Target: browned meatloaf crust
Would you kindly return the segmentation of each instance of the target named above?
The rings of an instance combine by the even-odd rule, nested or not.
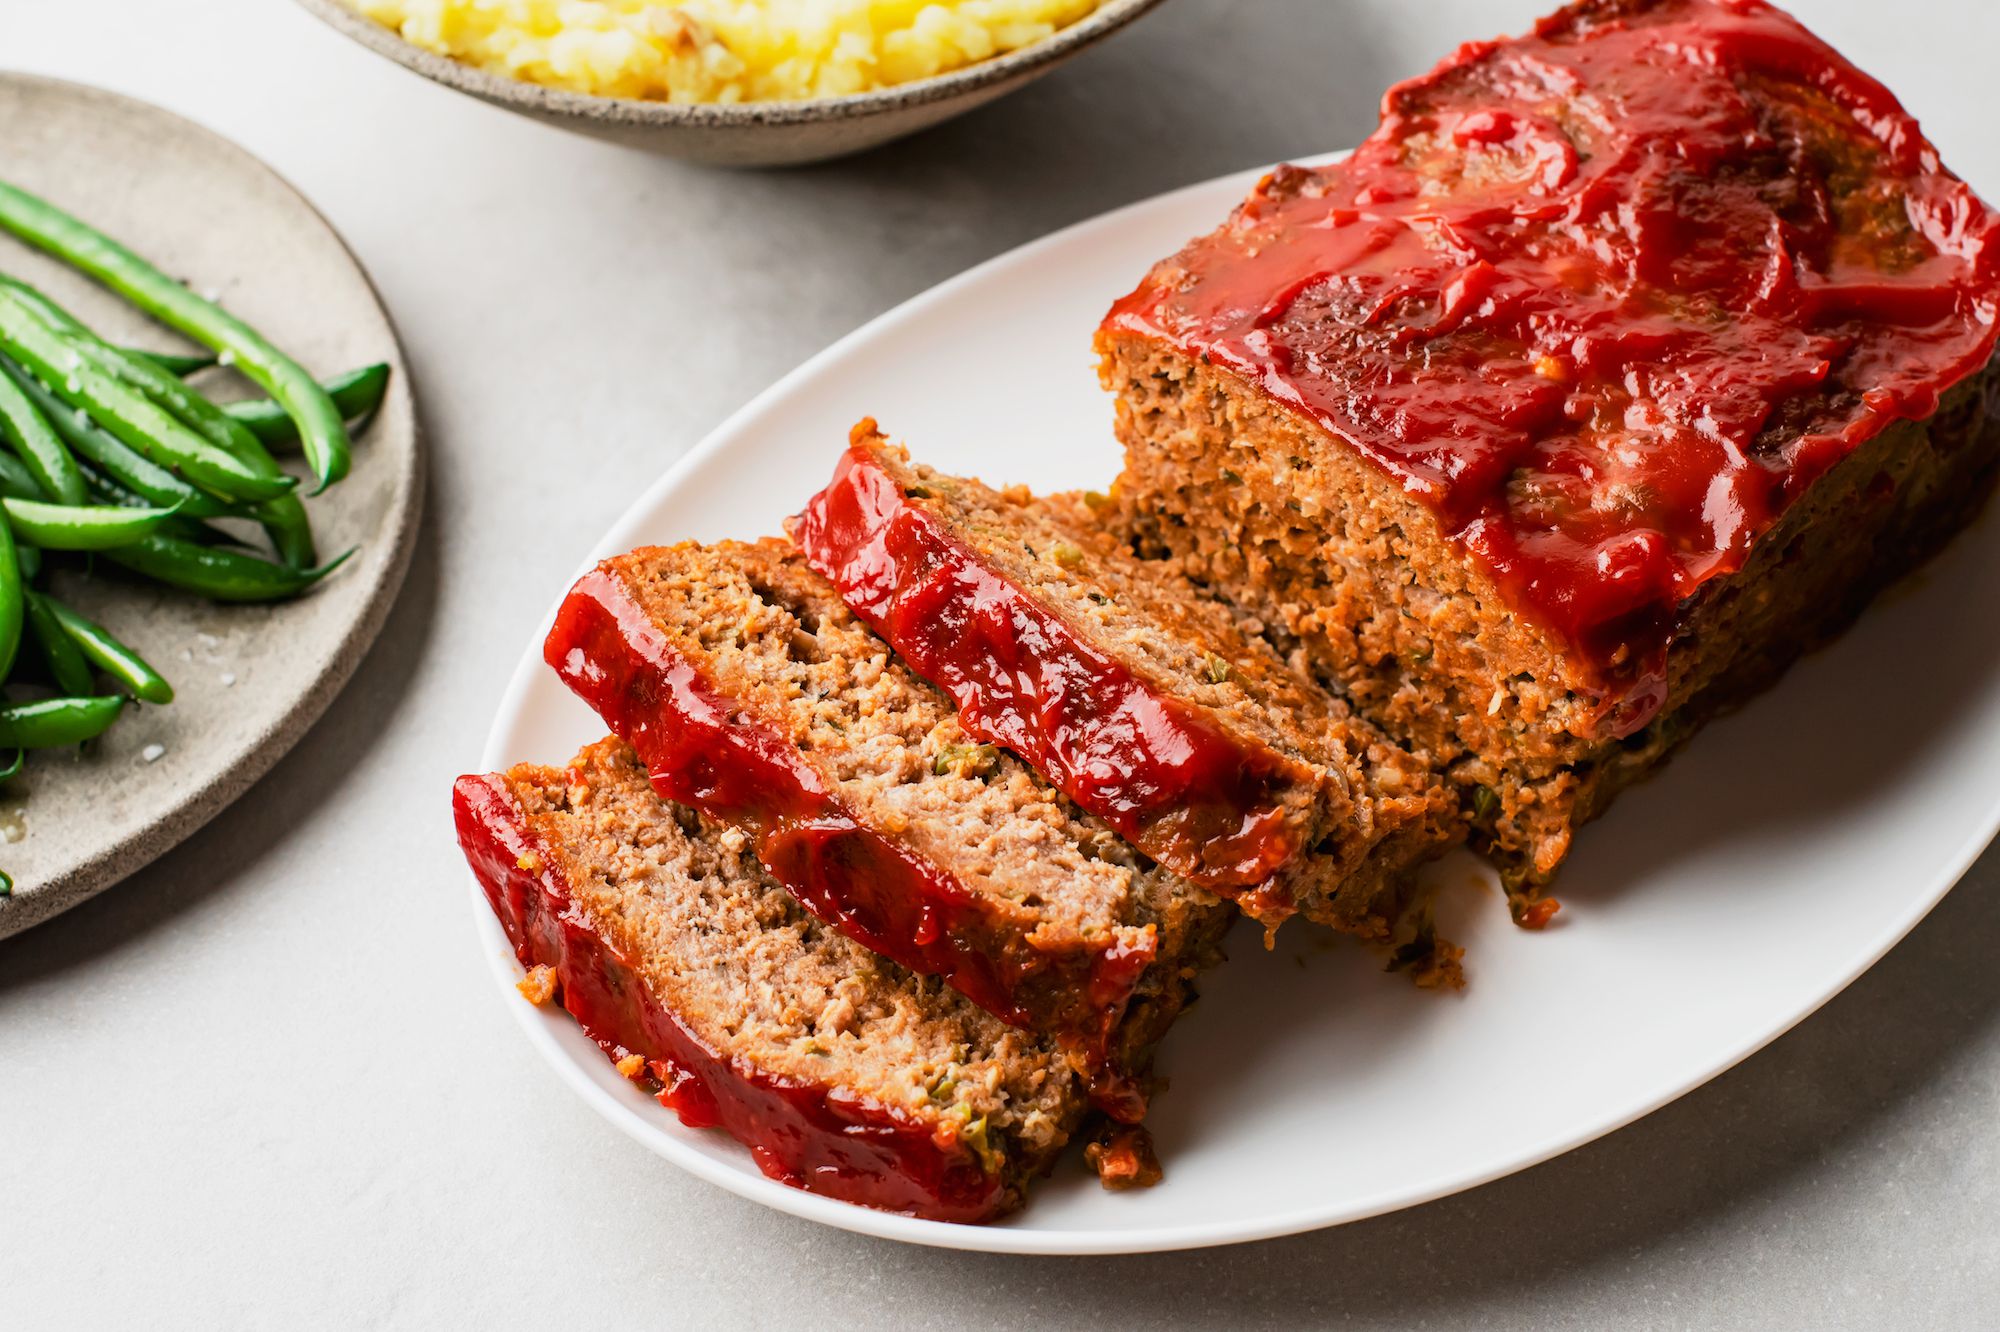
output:
[[[919,973],[937,976],[1007,1021],[1069,1038],[1080,1059],[1105,1074],[1097,1090],[1104,1108],[1131,1120],[1143,1113],[1143,1099],[1122,1079],[1112,1037],[1128,1004],[1157,998],[1210,947],[1232,914],[1227,904],[1150,862],[1009,755],[966,734],[945,697],[899,662],[785,541],[644,548],[604,563],[573,588],[547,641],[547,659],[646,763],[658,792],[743,829],[764,864],[807,908],[858,942]]]
[[[1165,563],[1144,563],[1111,539],[1088,504],[1032,498],[1023,487],[1005,493],[910,462],[869,420],[857,426],[832,481],[793,524],[793,535],[812,564],[901,656],[954,699],[962,723],[979,739],[1004,745],[1153,858],[1195,882],[1222,892],[1270,926],[1296,911],[1375,941],[1390,938],[1401,917],[1412,869],[1459,836],[1456,797],[1416,761],[1318,686]]]
[[[1573,831],[1679,747],[1707,720],[1766,689],[1794,659],[1844,630],[1880,589],[1927,559],[1980,511],[1994,487],[2000,436],[1991,423],[1994,371],[1953,389],[1934,418],[1893,426],[1848,457],[1765,538],[1740,573],[1713,582],[1682,610],[1670,666],[1669,703],[1648,727],[1622,740],[1595,740],[1566,729],[1580,709],[1576,696],[1532,669],[1548,660],[1531,628],[1515,620],[1437,536],[1422,510],[1350,460],[1322,457],[1307,499],[1322,520],[1302,521],[1284,460],[1319,442],[1273,404],[1167,352],[1120,344],[1113,350],[1131,464],[1113,498],[1138,550],[1177,562],[1190,578],[1227,593],[1268,624],[1280,646],[1298,653],[1377,721],[1458,784],[1481,845],[1499,857],[1521,910],[1533,912],[1532,887],[1548,882],[1569,850]]]
[[[1924,559],[1976,513],[1995,484],[2000,435],[1992,426],[1993,221],[1884,93],[1783,15],[1760,4],[1684,0],[1573,5],[1521,41],[1469,46],[1438,71],[1390,93],[1383,128],[1354,158],[1378,172],[1367,195],[1346,187],[1345,166],[1275,172],[1227,224],[1158,267],[1099,330],[1098,347],[1127,464],[1115,496],[1134,545],[1236,602],[1368,715],[1458,783],[1481,845],[1499,858],[1520,920],[1535,925],[1554,904],[1534,898],[1569,851],[1573,830],[1718,712],[1765,688],[1795,657],[1841,630],[1880,588]],[[1447,207],[1459,191],[1503,221],[1453,220],[1455,243],[1489,255],[1552,212],[1537,195],[1512,224],[1508,152],[1543,155],[1527,190],[1549,190],[1572,140],[1578,180],[1612,154],[1592,136],[1626,136],[1645,150],[1643,126],[1601,110],[1621,96],[1618,72],[1597,87],[1586,61],[1600,41],[1653,52],[1620,71],[1700,88],[1703,101],[1669,126],[1668,147],[1714,132],[1724,157],[1700,172],[1670,150],[1647,158],[1643,205],[1687,228],[1672,293],[1631,295],[1653,341],[1589,381],[1555,334],[1606,286],[1552,278],[1538,288],[1504,257],[1463,270],[1495,293],[1483,310],[1533,309],[1527,351],[1490,330],[1456,334],[1410,267],[1422,251],[1398,233],[1348,270],[1290,286],[1204,297],[1204,283],[1283,270],[1285,245],[1323,243],[1268,219],[1387,217],[1410,190],[1412,216]],[[1522,540],[1552,542],[1586,521],[1601,553],[1621,542],[1685,560],[1705,581],[1643,622],[1634,653],[1601,657],[1653,690],[1627,728],[1606,723],[1604,681],[1571,638],[1548,628],[1465,542],[1511,524]],[[1420,428],[1510,440],[1495,401],[1521,383],[1522,402],[1555,402],[1563,411],[1537,430],[1601,430],[1609,444],[1575,475],[1538,472],[1530,451],[1467,527],[1434,496],[1454,475],[1413,450],[1402,474],[1380,462]],[[1685,513],[1722,531],[1715,556],[1675,555],[1698,529],[1654,528],[1651,491],[1624,478],[1670,436],[1735,459],[1712,479],[1756,495],[1741,521],[1683,476]],[[1823,293],[1818,325],[1786,325],[1754,283],[1703,290],[1704,264],[1766,263],[1774,252]],[[1791,376],[1736,438],[1675,375]],[[1548,238],[1546,255],[1626,254],[1619,211]],[[1257,311],[1255,333],[1182,338],[1162,310]],[[1757,245],[1696,251],[1697,241],[1733,208],[1755,221]],[[1770,322],[1770,344],[1735,349],[1736,328],[1752,317]],[[1709,86],[1771,50],[1797,67],[1745,68],[1730,92]],[[1424,417],[1429,383],[1464,389]],[[1850,117],[1840,98],[1874,99],[1878,115]],[[1583,69],[1556,92],[1534,71]],[[1741,114],[1756,130],[1732,142],[1724,116]],[[1483,468],[1487,456],[1466,451],[1453,464]],[[1906,297],[1897,282],[1934,284]]]
[[[1009,1027],[939,984],[883,960],[804,913],[760,866],[742,834],[659,799],[630,748],[611,738],[582,750],[565,769],[523,765],[503,774],[461,778],[453,796],[461,843],[530,976],[523,991],[559,1000],[629,1077],[646,1083],[692,1127],[720,1127],[749,1147],[763,1172],[789,1184],[846,1201],[943,1220],[982,1221],[1019,1205],[1026,1182],[1044,1171],[1087,1114],[1085,1082],[1052,1040]],[[1136,1049],[1151,1047],[1178,1006],[1191,971],[1173,978],[1173,997],[1133,1009],[1126,1038]]]

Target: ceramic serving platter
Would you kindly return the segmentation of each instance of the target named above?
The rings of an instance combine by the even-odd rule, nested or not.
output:
[[[410,387],[391,324],[361,267],[325,220],[275,173],[232,143],[160,109],[101,90],[39,77],[0,73],[0,174],[96,225],[258,327],[321,377],[379,360],[393,365],[384,410],[358,440],[350,478],[308,503],[323,556],[356,548],[347,563],[302,599],[270,606],[222,606],[125,577],[61,581],[58,591],[145,655],[176,687],[174,703],[129,712],[104,738],[78,750],[36,752],[23,775],[0,788],[0,865],[15,878],[14,893],[0,900],[0,938],[25,928],[113,884],[181,840],[257,781],[324,711],[374,639],[403,578],[420,511],[422,472]],[[0,235],[0,271],[32,281],[115,341],[162,350],[190,350],[190,345],[59,263]],[[196,382],[224,397],[253,392],[225,372],[211,370]]]
[[[693,1131],[622,1078],[564,1014],[532,1008],[513,989],[521,971],[475,883],[469,905],[501,998],[564,1081],[644,1147],[709,1181],[783,1211],[874,1236],[970,1249],[1061,1254],[1137,1252],[1246,1241],[1345,1222],[1432,1199],[1526,1167],[1616,1129],[1731,1067],[1815,1010],[1893,946],[1950,888],[2000,826],[2000,617],[1967,610],[2000,604],[2000,524],[1990,515],[1912,581],[1890,592],[1844,640],[1800,664],[1775,692],[1704,732],[1681,757],[1585,832],[1560,884],[1563,914],[1540,935],[1512,928],[1491,872],[1464,854],[1439,864],[1445,931],[1468,947],[1469,988],[1458,997],[1420,993],[1355,947],[1295,924],[1269,952],[1247,927],[1160,1054],[1170,1084],[1151,1121],[1168,1175],[1151,1191],[1108,1194],[1071,1158],[1014,1219],[989,1227],[954,1226],[879,1213],[802,1193],[763,1178],[746,1152],[715,1131]],[[1088,339],[1101,313],[1159,257],[1215,223],[1252,184],[1255,172],[1182,190],[1072,228],[947,282],[839,342],[750,403],[664,476],[604,535],[591,560],[646,542],[768,534],[827,477],[851,422],[867,413],[939,468],[1043,488],[1104,487],[1119,467],[1108,400],[1096,385]],[[560,762],[603,729],[543,665],[539,635],[525,647],[481,761],[490,769],[525,760]]]

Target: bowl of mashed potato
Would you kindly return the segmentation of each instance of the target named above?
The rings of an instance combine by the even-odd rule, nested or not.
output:
[[[817,161],[857,152],[937,124],[1012,91],[1141,16],[1161,0],[298,0],[304,7],[362,44],[443,85],[562,127],[692,160],[722,165],[773,166]]]

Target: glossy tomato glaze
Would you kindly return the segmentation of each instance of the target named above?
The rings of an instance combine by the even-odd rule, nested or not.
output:
[[[1520,612],[1565,643],[1600,705],[1599,732],[1622,735],[1642,727],[1665,700],[1665,659],[1680,604],[1710,579],[1740,569],[1753,543],[1827,470],[1894,421],[1930,415],[1943,392],[1985,365],[1994,350],[1999,227],[1888,92],[1783,13],[1758,0],[1575,5],[1520,39],[1474,44],[1386,96],[1381,127],[1344,162],[1312,170],[1280,168],[1219,229],[1160,266],[1107,316],[1105,332],[1157,339],[1233,373],[1346,441],[1426,506]]]
[[[567,684],[637,753],[661,795],[741,828],[754,839],[759,859],[802,905],[851,939],[913,971],[942,978],[969,999],[1013,1025],[1055,1033],[1076,1045],[1097,1069],[1092,1096],[1102,1108],[1126,1120],[1143,1116],[1144,1099],[1106,1059],[1110,1040],[1139,978],[1153,960],[1152,935],[1144,948],[1117,944],[1062,952],[1037,951],[982,898],[921,857],[859,824],[784,734],[725,700],[664,638],[615,573],[602,567],[581,578],[563,603],[545,646],[545,658]]]
[[[845,452],[829,485],[809,502],[792,533],[814,568],[833,583],[850,608],[879,632],[913,668],[951,696],[968,733],[1013,750],[1081,805],[1155,859],[1205,887],[1251,892],[1260,919],[1283,918],[1293,905],[1266,882],[1300,853],[1300,831],[1280,806],[1284,788],[1306,776],[1266,746],[1242,743],[1093,647],[1074,629],[956,539],[861,448]]]
[[[719,1127],[750,1149],[762,1172],[792,1186],[848,1202],[938,1220],[968,1222],[988,1219],[1018,1202],[1018,1192],[997,1175],[987,1173],[964,1145],[941,1143],[930,1127],[826,1085],[793,1081],[732,1062],[711,1049],[655,998],[633,968],[576,907],[557,859],[535,833],[502,776],[462,776],[454,786],[454,813],[460,845],[523,965],[545,965],[555,970],[564,1007],[614,1061],[636,1052],[663,1085],[658,1098],[692,1128]]]

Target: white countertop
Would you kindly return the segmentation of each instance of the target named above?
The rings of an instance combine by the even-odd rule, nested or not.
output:
[[[783,174],[716,174],[565,136],[436,88],[362,51],[279,0],[0,0],[1,62],[145,97],[230,135],[290,177],[325,211],[370,269],[403,333],[431,450],[430,512],[408,585],[380,643],[323,721],[248,797],[151,869],[0,949],[0,1326],[534,1327],[1089,1323],[1094,1325],[1363,1323],[1400,1326],[1992,1326],[2000,1282],[2000,856],[1989,854],[1925,924],[1849,991],[1749,1063],[1638,1124],[1545,1166],[1439,1203],[1332,1231],[1237,1249],[1115,1260],[1009,1259],[902,1248],[776,1215],[676,1172],[599,1122],[529,1050],[474,951],[463,868],[448,829],[448,780],[476,762],[493,706],[537,619],[581,554],[638,491],[736,406],[830,340],[969,264],[1111,206],[1236,168],[1353,143],[1370,128],[1381,89],[1464,40],[1523,25],[1543,4],[1503,0],[1179,0],[1039,85],[933,134],[845,164]],[[1796,0],[1795,11],[1900,93],[1959,172],[2000,196],[2000,9],[1978,0]]]

